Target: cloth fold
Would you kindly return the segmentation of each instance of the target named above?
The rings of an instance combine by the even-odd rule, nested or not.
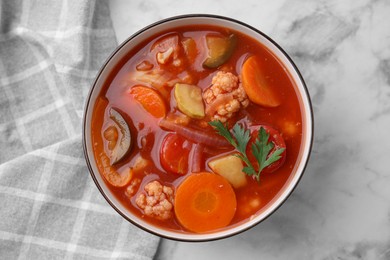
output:
[[[0,203],[0,256],[5,259],[108,259],[152,259],[157,249],[159,238],[142,231],[129,223],[116,213],[105,201],[92,181],[84,160],[81,142],[81,125],[84,102],[98,69],[117,44],[111,22],[107,1],[19,1],[7,0],[0,3]]]

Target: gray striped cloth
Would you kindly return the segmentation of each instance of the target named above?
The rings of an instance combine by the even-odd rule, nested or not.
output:
[[[0,5],[0,259],[152,259],[156,251],[159,239],[133,226],[118,215],[102,197],[91,178],[84,160],[81,142],[81,124],[84,101],[98,69],[116,46],[115,34],[112,27],[107,1],[82,1],[78,0],[56,1],[29,1],[1,0]]]

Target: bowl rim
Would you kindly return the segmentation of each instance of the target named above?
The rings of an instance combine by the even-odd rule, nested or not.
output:
[[[228,17],[212,14],[205,14],[198,13],[194,14],[187,14],[174,16],[159,20],[144,27],[134,33],[121,43],[116,48],[108,57],[100,68],[89,90],[83,111],[82,134],[82,141],[83,151],[86,163],[91,176],[95,184],[104,198],[115,211],[125,219],[137,227],[147,232],[160,237],[172,240],[186,242],[201,242],[218,240],[230,237],[241,233],[252,228],[267,219],[276,211],[280,208],[291,195],[298,185],[306,169],[311,156],[314,138],[314,112],[309,92],[303,77],[298,68],[286,51],[270,37],[258,29],[244,22]],[[129,41],[146,31],[154,27],[164,23],[189,18],[204,18],[222,20],[229,22],[236,23],[249,29],[262,36],[278,49],[288,61],[294,70],[300,81],[304,91],[301,95],[305,95],[308,103],[308,111],[310,114],[310,119],[311,123],[309,126],[311,138],[308,141],[308,152],[306,158],[302,158],[304,162],[301,173],[293,186],[290,190],[275,208],[267,215],[258,221],[252,224],[230,233],[222,235],[212,235],[219,233],[206,233],[211,237],[205,238],[179,238],[167,235],[162,232],[159,233],[153,230],[151,230],[139,224],[130,218],[119,209],[115,205],[105,193],[96,177],[91,164],[91,159],[88,154],[88,149],[86,140],[87,136],[86,130],[87,128],[87,113],[91,100],[92,94],[101,75],[111,60]],[[194,233],[189,235],[196,237],[198,235]],[[157,227],[157,229],[165,231],[163,228]]]

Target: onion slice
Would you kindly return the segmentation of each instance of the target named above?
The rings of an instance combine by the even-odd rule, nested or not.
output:
[[[202,157],[203,155],[204,145],[200,144],[196,144],[194,150],[193,148],[192,159],[192,171],[193,173],[200,172],[201,170]]]
[[[160,127],[173,131],[189,140],[194,143],[202,144],[208,146],[213,146],[219,148],[226,148],[230,147],[230,145],[227,140],[222,138],[222,137],[202,131],[191,128],[181,125],[175,124],[175,123],[165,119],[163,119],[159,122]]]
[[[225,104],[226,104],[232,100],[233,100],[233,94],[231,93],[225,93],[227,94],[222,94],[218,96],[217,97],[214,101],[210,102],[206,107],[206,111],[205,111],[207,115],[213,116],[215,113],[219,108],[221,106]]]

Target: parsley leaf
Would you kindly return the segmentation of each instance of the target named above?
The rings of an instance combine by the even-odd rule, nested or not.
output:
[[[214,127],[218,134],[226,138],[229,143],[236,147],[237,145],[231,134],[227,128],[227,126],[224,126],[222,122],[219,120],[217,121],[213,121],[209,122],[210,125]]]
[[[272,153],[269,157],[263,164],[262,168],[264,168],[277,161],[282,157],[280,155],[284,152],[285,148],[280,148],[278,149]]]
[[[215,129],[219,135],[223,136],[239,153],[235,155],[242,160],[246,165],[242,171],[249,176],[254,176],[257,181],[260,182],[260,174],[264,168],[279,160],[281,158],[281,154],[284,152],[285,148],[278,148],[271,155],[270,152],[274,147],[273,142],[269,142],[269,135],[263,127],[260,127],[256,140],[252,143],[251,148],[253,154],[259,166],[259,170],[256,170],[250,161],[247,155],[246,151],[248,143],[250,139],[250,130],[245,128],[238,124],[234,126],[231,133],[227,127],[220,120],[214,121],[208,123]]]
[[[245,166],[242,171],[248,175],[248,176],[252,176],[255,175],[255,177],[257,173],[254,169],[254,168],[246,166]]]
[[[233,128],[232,132],[237,141],[237,149],[241,154],[245,154],[247,145],[250,139],[250,131],[248,130],[246,130],[238,124],[236,124]]]

